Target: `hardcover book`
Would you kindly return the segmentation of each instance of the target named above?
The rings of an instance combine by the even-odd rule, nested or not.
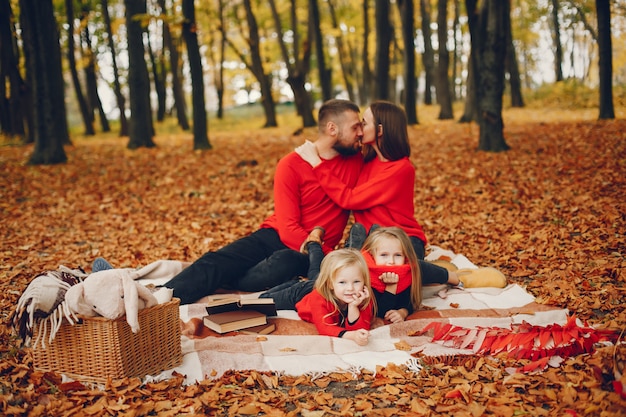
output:
[[[203,321],[204,325],[218,333],[224,333],[267,324],[267,319],[265,314],[252,310],[235,310],[211,314],[203,317]]]
[[[276,325],[273,323],[266,323],[268,324],[245,328],[238,331],[243,334],[258,335],[266,335],[271,333],[276,329]]]
[[[234,298],[231,297],[227,298],[218,298],[208,301],[206,305],[206,310],[209,315],[230,311],[245,310],[253,310],[262,313],[267,316],[276,316],[277,312],[274,300],[270,298]]]

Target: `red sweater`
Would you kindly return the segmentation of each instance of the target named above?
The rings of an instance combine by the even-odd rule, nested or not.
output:
[[[321,335],[340,337],[347,331],[352,331],[360,329],[370,330],[373,313],[373,305],[371,302],[365,309],[361,310],[359,318],[356,322],[351,324],[347,322],[347,318],[341,324],[342,318],[340,312],[335,310],[335,306],[331,302],[327,300],[315,289],[302,298],[295,306],[299,316],[303,320],[315,324],[317,331]]]
[[[384,273],[389,272],[398,274],[399,278],[396,289],[396,293],[399,293],[411,287],[412,283],[412,273],[410,264],[394,265],[376,265],[376,264],[371,254],[367,251],[362,251],[362,254],[367,263],[371,279],[371,285],[373,289],[381,293],[385,291],[386,285],[379,277]]]
[[[273,228],[277,230],[282,242],[288,247],[298,251],[311,230],[316,226],[324,226],[325,232],[323,249],[326,254],[335,248],[343,237],[343,233],[349,216],[349,211],[341,207],[328,197],[321,186],[311,166],[296,153],[292,152],[281,159],[277,165],[274,180],[274,213],[262,223],[261,228]],[[339,156],[323,162],[329,174],[346,184],[356,185],[362,165],[362,158],[359,154],[349,157]]]
[[[396,226],[401,228],[410,236],[415,236],[427,244],[427,239],[421,226],[415,218],[414,209],[414,199],[415,169],[408,157],[395,161],[383,162],[375,158],[364,165],[356,186],[351,186],[346,182],[333,175],[331,167],[324,162],[316,167],[314,171],[328,195],[340,206],[353,212],[356,222],[363,224],[368,231],[374,223],[383,227]]]

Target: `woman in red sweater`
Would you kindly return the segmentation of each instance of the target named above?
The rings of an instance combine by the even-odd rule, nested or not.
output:
[[[375,302],[373,298],[367,263],[359,251],[349,248],[345,248],[330,252],[322,262],[319,276],[315,281],[314,289],[302,298],[295,306],[301,319],[308,322],[314,323],[319,334],[349,339],[362,346],[368,344],[370,327],[375,311]]]

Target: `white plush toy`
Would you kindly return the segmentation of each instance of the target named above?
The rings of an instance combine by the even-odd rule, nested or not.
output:
[[[146,287],[133,279],[137,274],[131,269],[110,269],[92,273],[81,282],[70,287],[65,294],[67,305],[73,312],[87,316],[102,316],[108,319],[114,320],[126,314],[126,320],[135,334],[139,331],[138,313],[140,309],[157,305],[158,301],[154,294]]]

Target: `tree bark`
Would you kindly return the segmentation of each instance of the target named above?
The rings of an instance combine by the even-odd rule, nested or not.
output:
[[[25,128],[24,97],[26,90],[26,85],[19,72],[19,51],[17,47],[17,41],[15,37],[15,27],[13,23],[13,14],[9,0],[0,0],[0,132],[9,136],[13,135],[24,136],[26,132]]]
[[[86,59],[86,65],[84,71],[87,96],[90,109],[90,115],[93,123],[95,110],[97,110],[102,131],[107,132],[111,131],[107,116],[106,117],[98,91],[96,68],[96,55],[93,51],[89,29],[87,22],[90,10],[90,5],[85,3],[81,12],[81,22],[86,22],[82,26],[81,38],[86,48],[80,51],[86,51],[83,55]]]
[[[390,19],[390,4],[389,0],[376,0],[375,5],[376,27],[376,46],[375,67],[375,99],[387,100],[390,96],[389,92],[390,82],[389,74],[390,66],[390,48],[393,32],[393,28]]]
[[[68,46],[67,54],[69,67],[72,81],[74,88],[79,109],[83,121],[84,131],[84,135],[89,136],[95,135],[95,130],[93,124],[93,117],[91,113],[80,82],[76,65],[74,31],[75,31],[74,20],[75,15],[74,10],[74,0],[65,0],[66,15],[68,26]]]
[[[171,34],[169,23],[164,20],[163,23],[163,41],[169,52],[169,63],[172,76],[171,84],[178,124],[183,130],[189,130],[190,127],[186,112],[185,96],[182,86],[182,78],[180,66],[180,55],[178,49],[178,42],[175,42]],[[166,7],[165,0],[157,0],[163,14],[167,17],[168,13]]]
[[[415,57],[414,28],[414,4],[413,0],[398,0],[397,4],[400,13],[402,25],[402,33],[404,44],[403,52],[404,58],[404,77],[405,85],[404,106],[407,117],[407,121],[409,125],[413,125],[418,124],[417,109],[417,80],[415,74]]]
[[[369,6],[369,0],[363,0],[362,6],[363,14],[363,46],[361,54],[361,60],[363,71],[362,83],[358,84],[360,86],[359,91],[360,104],[363,104],[369,101],[373,85],[373,76],[369,62],[369,37],[370,31]]]
[[[554,61],[555,67],[555,77],[557,82],[563,81],[562,63],[563,59],[563,55],[562,46],[560,38],[560,26],[558,17],[559,11],[559,0],[551,0],[552,7],[551,10],[551,14],[553,30],[553,37],[555,49],[555,57]]]
[[[202,64],[197,37],[194,0],[183,0],[182,6],[184,18],[182,27],[182,31],[187,47],[187,54],[190,68],[192,85],[193,121],[194,143],[194,150],[200,150],[212,149],[212,147],[208,139],[208,130],[205,99],[205,93]]]
[[[150,100],[150,82],[146,62],[144,57],[143,30],[139,21],[135,20],[135,15],[146,14],[146,5],[145,0],[124,0],[126,8],[126,19],[129,65],[128,83],[129,87],[131,116],[129,122],[129,141],[127,145],[128,149],[136,149],[140,147],[156,147],[153,138],[153,130]]]
[[[20,18],[28,78],[33,96],[33,134],[35,146],[29,160],[29,164],[53,164],[66,162],[67,158],[63,145],[70,143],[64,99],[64,85],[62,73],[61,54],[59,43],[59,34],[51,0],[20,0]]]
[[[422,61],[425,73],[424,98],[424,104],[429,105],[433,104],[432,89],[435,77],[434,62],[434,51],[431,40],[432,39],[430,26],[431,24],[431,6],[429,0],[420,0],[421,22],[421,28],[423,36],[424,46],[424,51],[422,55]]]
[[[313,111],[311,99],[305,85],[310,66],[311,48],[311,44],[308,39],[302,42],[302,52],[300,52],[300,34],[296,14],[296,8],[295,1],[291,0],[292,6],[290,10],[291,14],[291,30],[293,35],[292,50],[291,57],[284,41],[280,18],[274,0],[269,0],[269,4],[271,9],[281,53],[286,64],[288,74],[286,81],[290,86],[294,95],[294,99],[297,110],[303,121],[303,127],[311,127],[317,125],[313,116]],[[307,25],[307,34],[312,34],[310,19]]]
[[[325,58],[323,38],[320,25],[320,14],[318,0],[309,0],[309,17],[310,15],[309,27],[311,31],[310,38],[314,40],[316,47],[316,56],[323,102],[332,98],[332,69],[326,66],[326,58]]]
[[[478,113],[478,121],[480,129],[478,150],[499,152],[509,149],[504,139],[502,113],[502,98],[504,87],[504,64],[506,49],[506,29],[507,21],[510,17],[509,1],[491,0],[485,0],[482,5],[478,21],[471,21],[475,18],[476,0],[466,0],[466,9],[468,13],[470,28],[472,51],[475,55],[476,63],[474,78],[476,90]]]
[[[121,90],[121,86],[119,80],[119,71],[117,63],[116,52],[113,40],[110,16],[108,10],[108,0],[102,0],[102,11],[107,33],[107,41],[109,49],[111,53],[111,59],[114,81],[114,92],[119,112],[120,127],[119,136],[128,136],[128,123],[125,111],[125,98]]]
[[[598,29],[599,61],[599,79],[600,83],[599,90],[600,95],[599,112],[599,119],[614,119],[615,117],[613,102],[612,87],[612,51],[611,28],[611,21],[610,0],[596,0],[596,6]]]
[[[518,63],[515,47],[513,42],[511,21],[509,17],[506,32],[506,56],[505,69],[509,75],[509,79],[511,102],[511,106],[518,108],[524,107],[524,104],[521,87],[520,73]]]
[[[447,0],[438,0],[438,15],[437,19],[438,25],[438,43],[439,47],[438,52],[437,90],[437,100],[440,106],[439,120],[453,119],[452,105],[450,93],[450,86],[448,73],[449,67],[449,53],[447,49],[448,36],[447,19]]]
[[[341,71],[348,97],[352,102],[357,102],[355,91],[355,82],[358,86],[358,76],[356,73],[356,67],[357,57],[350,44],[349,39],[344,40],[343,33],[339,25],[335,8],[332,0],[327,0],[333,29],[339,34],[334,37],[337,46],[338,54]]]

